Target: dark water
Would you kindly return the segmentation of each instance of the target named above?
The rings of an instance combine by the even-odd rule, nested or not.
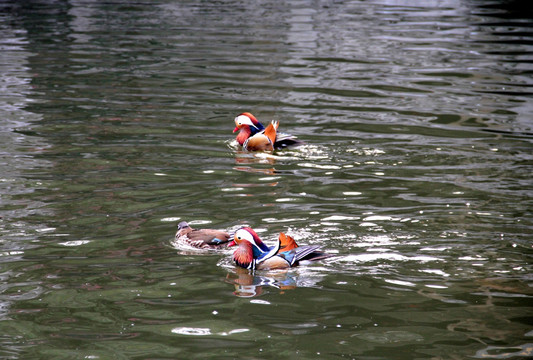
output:
[[[526,359],[533,355],[532,269],[533,197],[533,12],[527,1],[156,1],[0,1],[0,359],[315,359]],[[177,220],[187,220],[195,226],[233,230],[248,223],[268,242],[285,230],[301,244],[321,244],[335,256],[321,263],[282,272],[252,274],[234,269],[228,253],[197,253],[171,247]],[[239,153],[231,144],[234,116],[248,110],[263,120],[280,119],[281,129],[307,141],[305,146],[266,157]]]

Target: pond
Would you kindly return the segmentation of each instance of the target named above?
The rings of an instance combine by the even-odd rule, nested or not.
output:
[[[533,249],[533,10],[523,2],[467,0],[417,1],[387,0],[365,1],[130,1],[3,1],[0,5],[0,163],[0,359],[418,359],[526,359],[533,353],[532,261]],[[194,227],[232,231],[250,225],[266,243],[273,244],[281,231],[293,236],[300,245],[319,245],[332,257],[283,271],[250,271],[234,267],[231,249],[200,251],[175,246],[176,225],[185,219]],[[272,153],[246,153],[235,146],[234,117],[249,111],[265,124],[278,119],[280,131],[296,135],[304,145]]]

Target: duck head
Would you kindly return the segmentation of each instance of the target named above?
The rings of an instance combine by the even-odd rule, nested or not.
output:
[[[252,228],[248,227],[243,227],[235,232],[234,236],[234,240],[229,243],[228,246],[250,246],[258,256],[262,253],[269,250],[268,246],[265,245],[257,234]]]
[[[265,128],[251,113],[245,112],[237,116],[234,120],[236,126],[233,131],[234,133],[240,130],[240,131],[236,138],[241,147],[247,139],[252,136],[264,130]]]
[[[233,241],[228,244],[228,246],[238,246],[233,255],[233,259],[238,266],[251,269],[255,268],[255,261],[266,253],[270,252],[270,248],[264,244],[254,230],[249,227],[245,227],[236,231]]]
[[[177,226],[178,230],[182,230],[183,229],[188,228],[190,227],[188,223],[185,221],[180,222]]]
[[[255,116],[248,112],[244,112],[244,113],[239,114],[234,120],[236,126],[233,131],[233,132],[237,132],[239,130],[244,127],[249,127],[252,131],[252,133],[255,133],[264,129],[264,127],[255,117]]]
[[[178,237],[186,234],[192,231],[192,229],[186,221],[181,221],[177,226],[177,230],[176,237]]]

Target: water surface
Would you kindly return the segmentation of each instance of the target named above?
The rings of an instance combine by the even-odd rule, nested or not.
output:
[[[516,359],[529,358],[533,348],[531,270],[533,220],[533,121],[532,10],[518,1],[276,1],[257,3],[234,1],[207,2],[190,0],[149,2],[125,1],[5,1],[0,4],[0,163],[0,359],[193,359],[197,358],[456,359],[473,358]],[[231,251],[201,253],[173,247],[174,226],[183,219],[195,226],[233,230],[249,224],[269,243],[283,230],[302,244],[320,244],[334,256],[322,262],[283,272],[248,273],[231,265]],[[307,142],[304,146],[267,156],[241,153],[232,146],[233,117],[248,110],[264,122],[279,119],[281,128]]]

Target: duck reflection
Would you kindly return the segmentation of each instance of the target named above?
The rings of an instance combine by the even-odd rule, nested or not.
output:
[[[273,287],[281,290],[282,291],[294,289],[298,286],[297,274],[288,270],[278,270],[265,272],[261,274],[253,273],[246,269],[240,268],[235,268],[233,272],[229,273],[226,277],[226,282],[234,285],[235,289],[234,294],[239,297],[253,297],[261,295],[264,287]]]
[[[273,166],[276,162],[276,159],[273,155],[265,153],[252,153],[241,151],[237,151],[235,155],[235,161],[237,165],[234,168],[235,170],[253,173],[260,173],[271,176],[276,175],[276,169],[272,167],[266,168],[260,168],[249,166],[247,165],[252,164],[264,164]]]

